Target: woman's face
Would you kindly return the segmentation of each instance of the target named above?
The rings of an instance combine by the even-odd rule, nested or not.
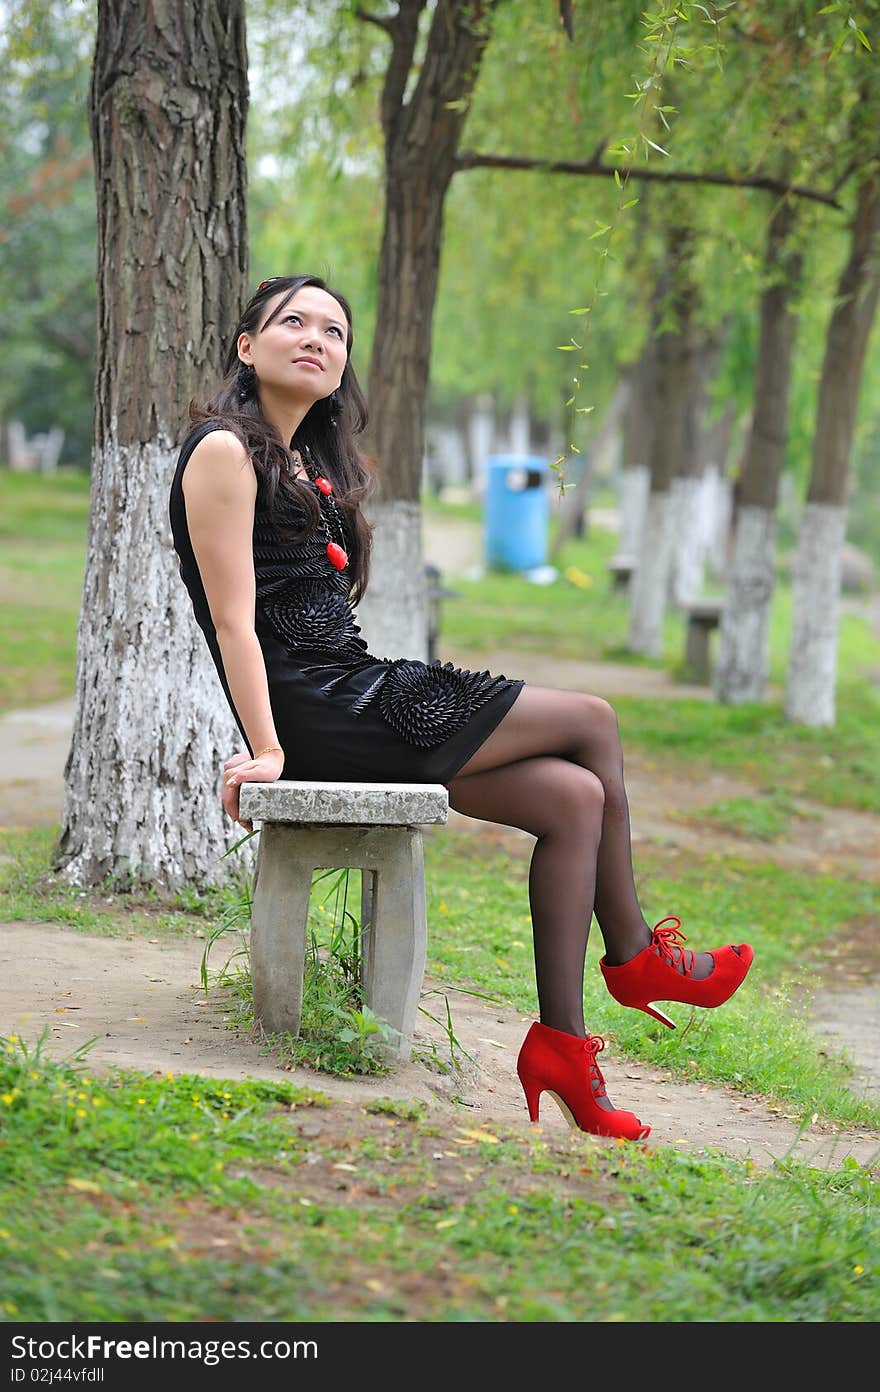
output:
[[[270,324],[265,324],[288,292],[281,292],[269,300],[265,308],[260,329],[252,336],[243,332],[238,339],[239,359],[254,366],[260,389],[312,403],[328,396],[339,387],[348,357],[348,326],[345,313],[337,300],[319,287],[306,285],[297,291]]]

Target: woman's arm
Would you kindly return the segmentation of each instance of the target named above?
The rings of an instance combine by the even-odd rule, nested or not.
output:
[[[187,463],[182,482],[190,537],[216,632],[230,694],[254,753],[279,744],[271,707],[264,658],[255,630],[255,582],[252,541],[257,479],[244,446],[231,431],[213,431],[198,443]],[[265,758],[278,766],[272,781],[280,775],[284,756],[276,753]]]

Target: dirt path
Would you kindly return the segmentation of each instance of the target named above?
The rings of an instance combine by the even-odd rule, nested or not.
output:
[[[468,1056],[452,1074],[418,1061],[419,1052],[449,1064],[449,1044],[442,1029],[425,1016],[417,1034],[416,1059],[387,1077],[346,1081],[301,1067],[288,1074],[258,1040],[233,1024],[231,1000],[220,991],[205,996],[200,987],[201,941],[162,945],[134,937],[125,940],[88,937],[42,924],[10,923],[0,928],[0,1030],[33,1042],[46,1030],[49,1055],[63,1059],[92,1040],[87,1056],[93,1073],[116,1067],[232,1078],[289,1078],[344,1103],[361,1105],[380,1096],[423,1101],[440,1123],[452,1127],[466,1118],[483,1126],[527,1124],[524,1102],[514,1068],[517,1051],[531,1017],[453,993],[449,998],[456,1037]],[[648,1145],[715,1151],[764,1165],[788,1153],[822,1167],[837,1167],[850,1155],[863,1164],[880,1164],[880,1135],[873,1132],[841,1132],[813,1126],[800,1137],[795,1119],[766,1107],[760,1100],[700,1084],[675,1081],[662,1070],[614,1057],[613,1049],[602,1060],[612,1098],[653,1125]],[[568,1129],[555,1105],[545,1100],[540,1128],[549,1136],[568,1136]],[[443,1000],[428,978],[423,999],[431,1014],[444,1014]]]
[[[86,936],[44,923],[0,923],[0,1034],[15,1033],[32,1043],[47,1031],[46,1047],[55,1057],[66,1057],[88,1042],[90,1067],[184,1072],[231,1078],[280,1076],[283,1068],[259,1041],[234,1025],[231,1002],[217,991],[205,996],[199,987],[203,940],[165,944],[134,935],[122,940]],[[755,795],[754,786],[730,775],[713,773],[696,785],[683,782],[679,773],[629,756],[627,774],[635,846],[658,839],[683,854],[717,851],[819,871],[877,878],[880,818],[803,803],[793,835],[778,843],[758,843],[721,831],[695,814],[716,800]],[[653,1125],[648,1145],[712,1150],[764,1164],[791,1153],[822,1166],[838,1166],[849,1155],[865,1164],[880,1165],[880,1132],[839,1133],[814,1127],[799,1137],[796,1120],[742,1094],[675,1080],[662,1071],[620,1059],[612,1044],[602,1061],[612,1099]],[[449,1044],[442,1029],[422,1015],[414,1061],[385,1078],[347,1081],[299,1068],[293,1078],[353,1106],[381,1096],[424,1101],[451,1126],[467,1116],[484,1124],[523,1125],[527,1116],[515,1069],[516,1054],[530,1018],[454,992],[448,997],[456,1035],[467,1056],[454,1073],[418,1060],[420,1056],[449,1064]],[[58,825],[73,711],[72,700],[0,716],[0,828]],[[876,934],[867,932],[828,963],[823,989],[813,1009],[813,1028],[830,1047],[846,1049],[858,1068],[855,1086],[874,1098],[880,1097],[880,957]],[[480,666],[540,684],[594,692],[611,700],[621,694],[698,697],[701,688],[675,685],[662,670],[619,664],[552,660],[520,652],[480,653]],[[453,522],[428,526],[424,553],[451,578],[479,562],[479,528]],[[449,826],[471,831],[524,856],[531,852],[531,836],[450,813]],[[548,1136],[570,1134],[554,1104],[545,1101],[540,1123]],[[444,1001],[427,978],[422,1002],[433,1014],[444,1015]],[[469,665],[465,654],[442,652],[441,656]]]

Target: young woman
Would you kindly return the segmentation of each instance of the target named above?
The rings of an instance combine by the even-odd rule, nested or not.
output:
[[[678,918],[649,927],[640,909],[633,878],[628,807],[616,716],[605,700],[583,693],[528,685],[520,679],[409,659],[382,660],[369,652],[352,612],[368,583],[371,531],[360,509],[375,487],[375,470],[355,443],[368,418],[351,362],[352,318],[348,301],[317,276],[299,275],[263,281],[247,305],[228,345],[222,381],[204,407],[190,406],[191,427],[181,449],[170,494],[170,520],[181,574],[247,750],[224,763],[223,807],[237,822],[242,781],[311,780],[443,782],[452,808],[468,816],[521,828],[536,838],[528,878],[540,1020],[530,1027],[516,1064],[531,1120],[537,1120],[541,1092],[552,1094],[571,1124],[593,1134],[640,1139],[651,1130],[630,1112],[612,1107],[596,1058],[605,1040],[586,1032],[583,1016],[584,953],[594,910],[606,950],[599,967],[614,999],[673,1024],[652,1002],[673,1000],[710,1008],[725,1002],[744,980],[754,955],[747,943],[696,954],[686,949]]]

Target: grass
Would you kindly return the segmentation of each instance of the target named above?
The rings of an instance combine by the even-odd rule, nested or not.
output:
[[[778,796],[798,797],[833,807],[846,807],[865,812],[880,813],[880,749],[876,735],[880,709],[880,689],[852,680],[840,687],[836,722],[834,728],[811,728],[790,723],[777,704],[752,704],[734,707],[698,700],[645,700],[623,696],[614,699],[624,747],[635,749],[676,768],[682,779],[699,778],[706,768],[729,771]]]
[[[787,794],[771,791],[763,795],[724,799],[699,809],[700,820],[753,841],[779,842],[790,835],[795,818],[804,814],[800,811],[797,802]],[[819,820],[819,813],[806,814],[814,820]]]
[[[75,685],[76,630],[84,577],[89,493],[89,478],[77,470],[65,468],[52,475],[32,475],[0,468],[0,649],[4,656],[0,671],[0,711],[55,700],[71,695]]]
[[[837,1171],[815,1171],[788,1159],[762,1175],[749,1164],[589,1140],[557,1141],[465,1121],[443,1137],[419,1111],[392,1103],[345,1109],[291,1083],[225,1082],[190,1076],[93,1075],[82,1060],[50,1061],[15,1038],[0,1039],[0,1100],[7,1179],[0,1201],[4,1321],[269,1322],[311,1321],[564,1322],[610,1321],[867,1322],[877,1317],[877,1186],[864,1168],[849,1160]]]

